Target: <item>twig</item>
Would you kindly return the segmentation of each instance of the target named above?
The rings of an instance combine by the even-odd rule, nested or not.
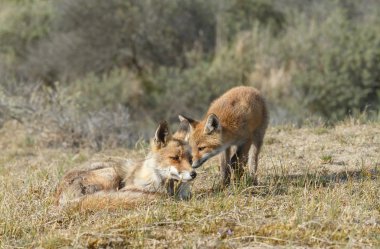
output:
[[[294,241],[288,240],[272,237],[261,236],[255,235],[250,235],[248,236],[243,236],[231,238],[227,239],[227,241],[233,240],[237,240],[252,239],[256,240],[257,238],[260,239],[266,239],[278,241],[287,242],[297,243],[299,241]]]
[[[244,189],[239,193],[242,194],[249,190],[259,188],[264,188],[267,186],[252,186],[248,187]]]

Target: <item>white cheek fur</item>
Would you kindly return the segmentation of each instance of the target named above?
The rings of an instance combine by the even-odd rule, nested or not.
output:
[[[170,166],[170,167],[164,170],[161,170],[161,175],[166,178],[171,179],[179,180],[184,182],[189,181],[193,179],[191,176],[189,171],[185,171],[180,173],[179,172],[174,166]]]
[[[171,166],[169,170],[171,174],[175,175],[179,175],[179,173],[177,169],[175,167]]]
[[[181,173],[181,179],[185,181],[188,181],[193,179],[190,174],[190,172],[186,172],[188,171]]]
[[[181,178],[181,177],[178,171],[175,167],[171,166],[170,165],[169,172],[169,177],[173,179],[180,180]]]
[[[191,176],[189,171],[185,171],[180,173],[178,171],[175,167],[171,166],[170,169],[170,177],[177,180],[180,180],[184,182],[189,181],[193,179]]]

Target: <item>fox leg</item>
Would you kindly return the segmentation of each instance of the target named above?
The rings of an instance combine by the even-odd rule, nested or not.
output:
[[[251,147],[252,144],[252,140],[250,140],[239,146],[238,147],[235,154],[232,156],[231,161],[231,167],[234,171],[235,178],[239,180],[243,174],[244,170],[244,166],[247,165],[249,156],[249,151]]]
[[[256,185],[258,184],[257,177],[257,173],[259,154],[262,146],[265,133],[266,126],[264,126],[264,127],[260,129],[260,128],[254,132],[252,146],[252,154],[250,157],[251,160],[249,164],[249,170],[250,174],[253,179],[253,184]]]
[[[221,182],[221,186],[223,187],[227,186],[230,182],[231,169],[230,168],[230,148],[228,148],[223,152],[221,153],[220,158],[220,164]]]

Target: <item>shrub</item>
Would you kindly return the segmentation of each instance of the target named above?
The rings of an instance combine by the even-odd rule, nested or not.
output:
[[[187,0],[183,1],[169,0],[161,1],[113,0],[109,1],[95,0],[60,0],[53,3],[56,16],[49,39],[40,43],[32,53],[26,66],[28,70],[46,81],[51,82],[58,80],[67,82],[91,73],[98,75],[109,72],[116,67],[125,67],[132,69],[141,74],[150,69],[160,66],[171,66],[186,67],[186,53],[197,47],[206,53],[213,51],[215,39],[215,23],[212,2],[206,1],[193,1]]]
[[[51,12],[50,3],[42,0],[24,1],[9,1],[5,0],[0,2],[0,81],[15,77],[19,72],[18,68],[28,56],[31,48],[37,44],[40,41],[47,37],[50,30],[50,25],[52,17]]]
[[[249,30],[256,22],[268,27],[275,32],[282,30],[284,23],[284,14],[274,9],[272,5],[262,1],[254,0],[243,1],[237,0],[232,1],[170,0],[159,1],[117,0],[104,1],[98,0],[58,0],[50,3],[54,18],[51,23],[48,37],[39,41],[30,53],[22,67],[21,73],[29,79],[36,80],[41,80],[52,85],[54,81],[69,82],[85,76],[89,73],[93,73],[99,76],[116,68],[126,67],[141,75],[161,67],[176,67],[182,69],[192,67],[192,58],[188,58],[194,51],[204,59],[210,59],[214,53],[217,42],[227,45],[232,41],[234,36],[243,30]],[[217,35],[218,29],[221,35]]]
[[[247,0],[236,0],[231,2],[229,7],[227,7],[224,14],[226,23],[229,40],[233,40],[236,35],[237,34],[242,31],[250,31],[254,25],[258,23],[264,26],[270,30],[275,34],[282,30],[286,24],[286,20],[285,15],[281,10],[275,9],[274,5],[267,1]]]
[[[5,120],[10,117],[17,120],[22,123],[27,127],[29,132],[39,134],[38,141],[46,146],[55,147],[57,146],[71,148],[88,147],[97,150],[107,147],[126,146],[133,146],[139,137],[139,133],[133,133],[133,124],[130,120],[129,112],[127,108],[121,105],[105,106],[100,106],[95,110],[86,109],[86,106],[81,103],[82,97],[82,93],[78,92],[74,95],[70,94],[70,89],[57,85],[54,90],[43,85],[36,86],[22,84],[23,88],[18,88],[17,92],[9,92],[0,87],[0,117],[6,117]]]
[[[0,82],[5,94],[0,95],[0,123],[11,117],[29,124],[36,130],[48,130],[63,137],[50,144],[64,143],[78,146],[89,146],[98,149],[108,144],[133,144],[137,137],[149,138],[158,121],[165,119],[175,124],[179,113],[199,118],[204,114],[211,101],[228,89],[237,85],[249,85],[260,89],[267,98],[273,123],[294,122],[302,124],[303,120],[310,118],[319,122],[340,120],[365,110],[378,116],[380,103],[379,83],[380,79],[380,36],[376,29],[380,22],[377,12],[379,4],[376,0],[369,0],[365,3],[349,0],[326,1],[274,0],[270,1],[254,0],[214,0],[210,1],[190,0],[139,1],[135,0],[60,0],[47,2],[39,0],[28,1],[24,7],[17,1],[4,0],[0,5],[0,21],[5,24],[0,29]],[[42,7],[26,11],[32,5]]]
[[[306,56],[299,61],[302,68],[295,77],[296,86],[300,87],[302,99],[311,112],[320,114],[331,121],[342,119],[347,115],[361,112],[365,110],[379,110],[380,102],[380,34],[375,23],[364,27],[359,24],[354,24],[349,22],[344,15],[338,13],[326,22],[317,34],[313,37],[314,45],[309,51],[308,56]]]

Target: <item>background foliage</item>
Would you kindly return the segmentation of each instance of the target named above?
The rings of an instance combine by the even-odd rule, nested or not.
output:
[[[47,130],[56,134],[56,139],[47,144],[75,146],[89,145],[98,149],[110,145],[134,145],[139,137],[150,137],[153,128],[159,120],[166,119],[174,123],[180,113],[200,118],[212,100],[226,90],[235,85],[249,85],[260,89],[266,97],[270,106],[272,123],[294,122],[301,124],[308,120],[321,120],[332,123],[365,111],[370,118],[379,119],[380,97],[380,2],[373,0],[361,1],[345,0],[324,1],[278,0],[265,1],[255,0],[209,0],[168,0],[160,1],[142,0],[59,0],[55,1],[33,0],[1,0],[0,5],[0,124],[12,118],[28,124],[32,131],[42,132]]]

